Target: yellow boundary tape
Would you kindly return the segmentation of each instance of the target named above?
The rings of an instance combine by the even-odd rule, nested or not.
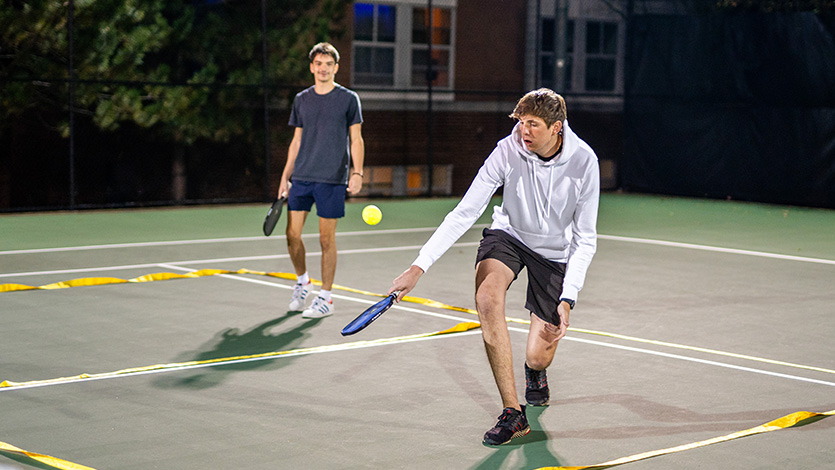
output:
[[[32,459],[52,467],[64,470],[96,470],[92,468],[50,456],[42,454],[27,451],[7,443],[0,441],[0,454],[7,453]]]
[[[160,370],[261,358],[278,357],[285,355],[333,351],[395,342],[467,331],[481,326],[475,322],[463,322],[449,329],[436,332],[333,345],[207,360],[145,366],[98,374],[82,374],[77,376],[26,382],[2,381],[0,387],[18,387],[26,385],[43,385],[78,380],[93,379]],[[638,454],[594,465],[580,466],[541,467],[536,470],[568,470],[601,469],[706,446],[758,434],[789,428],[814,418],[822,419],[835,414],[834,410],[826,412],[799,411],[756,427],[703,441]],[[223,274],[246,274],[263,275],[285,279],[295,280],[295,275],[287,273],[269,273],[242,269],[237,271],[206,269],[183,274],[169,273],[158,273],[127,280],[116,278],[85,278],[34,287],[17,284],[0,284],[0,293],[27,290],[47,290],[73,287],[194,278]],[[832,370],[771,360],[707,349],[590,330],[570,328],[572,331],[689,350],[710,353],[835,374]],[[55,468],[70,470],[95,470],[88,467],[41,454],[30,452],[0,441],[0,451],[28,457]],[[472,309],[452,306],[428,299],[407,296],[403,300],[432,307],[476,314]],[[336,285],[334,288],[355,293],[379,297],[384,295]],[[526,320],[507,318],[509,322],[529,324]]]
[[[48,385],[88,379],[98,379],[155,371],[183,368],[203,365],[220,364],[257,359],[265,359],[293,354],[297,355],[336,351],[393,343],[456,333],[464,332],[481,327],[478,322],[462,322],[448,329],[440,331],[403,336],[321,346],[247,355],[175,363],[159,364],[123,369],[111,372],[92,374],[81,374],[73,376],[23,382],[14,382],[7,380],[0,382],[0,388],[12,388],[16,387]]]
[[[147,372],[201,365],[218,364],[250,359],[263,359],[293,354],[301,354],[333,351],[385,344],[443,335],[465,332],[480,327],[478,322],[462,322],[448,329],[440,331],[397,337],[355,342],[266,353],[178,363],[160,364],[124,369],[118,371],[95,374],[81,374],[76,376],[24,382],[12,382],[7,380],[0,383],[1,388],[10,388],[28,386],[47,385],[88,379],[96,379]],[[7,453],[19,456],[27,457],[52,467],[64,470],[96,470],[89,467],[46,455],[27,451],[7,443],[0,441],[0,454]]]
[[[74,287],[107,285],[112,284],[133,283],[180,279],[190,279],[223,274],[247,274],[273,277],[289,280],[295,280],[297,275],[289,273],[255,271],[246,269],[235,270],[205,269],[182,274],[166,272],[147,275],[127,280],[118,278],[104,277],[83,278],[38,286],[31,286],[19,284],[0,284],[0,293],[33,290],[50,290]],[[835,375],[835,370],[723,351],[654,340],[600,331],[576,328],[571,327],[569,331],[577,333],[594,335],[658,346],[723,356],[763,363],[807,370]],[[453,306],[425,298],[406,296],[403,300],[430,307],[462,312],[477,315],[476,311],[467,308]],[[385,297],[385,295],[338,285],[333,285],[334,289],[365,295],[379,297]],[[523,324],[530,324],[529,320],[507,317],[508,322]],[[320,285],[321,281],[313,280],[315,284]]]
[[[601,469],[608,468],[660,456],[694,449],[745,437],[794,427],[803,422],[815,418],[824,418],[835,415],[835,409],[827,412],[814,412],[802,411],[793,413],[756,427],[722,436],[679,446],[642,453],[593,465],[578,466],[541,467],[535,470],[572,470]],[[64,470],[96,470],[92,468],[46,455],[30,452],[4,442],[0,441],[0,453],[5,452],[30,458],[52,467]]]
[[[669,448],[647,452],[588,466],[575,466],[541,467],[535,470],[568,470],[599,469],[608,468],[651,458],[707,446],[749,436],[793,427],[805,421],[816,417],[822,419],[829,416],[835,415],[835,409],[827,412],[814,412],[802,411],[793,413],[753,428],[706,440]]]

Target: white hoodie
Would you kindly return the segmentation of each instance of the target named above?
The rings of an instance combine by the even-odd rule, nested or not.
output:
[[[496,147],[484,163],[462,200],[447,216],[423,247],[413,264],[426,271],[438,259],[471,227],[484,211],[498,188],[504,185],[502,205],[494,207],[492,228],[505,231],[548,260],[564,263],[568,263],[561,297],[575,300],[583,286],[586,273],[596,249],[596,225],[600,190],[598,161],[594,151],[569,128],[568,121],[563,121],[563,149],[557,157],[547,162],[542,161],[536,154],[527,150],[521,138],[521,126],[518,122],[510,135],[498,142]]]

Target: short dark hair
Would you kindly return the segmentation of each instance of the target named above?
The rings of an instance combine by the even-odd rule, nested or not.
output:
[[[525,115],[532,115],[541,118],[549,128],[555,123],[564,121],[567,117],[567,112],[565,102],[562,96],[547,88],[541,88],[529,92],[520,99],[510,117],[518,119]]]
[[[339,63],[339,54],[336,48],[331,44],[326,42],[322,42],[315,45],[311,50],[309,54],[309,59],[311,63],[312,63],[317,55],[322,54],[329,55],[334,59],[335,63]]]

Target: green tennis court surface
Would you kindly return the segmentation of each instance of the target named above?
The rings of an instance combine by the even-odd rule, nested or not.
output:
[[[835,409],[835,295],[835,211],[606,193],[601,200],[599,248],[572,319],[572,328],[549,371],[552,405],[529,410],[532,433],[498,449],[482,446],[481,437],[502,409],[477,329],[429,336],[477,317],[469,313],[415,303],[400,303],[360,334],[342,338],[340,329],[376,299],[405,268],[456,200],[374,200],[383,212],[383,222],[370,228],[359,218],[366,201],[351,201],[339,226],[336,315],[322,320],[305,320],[286,310],[293,282],[274,273],[292,273],[283,236],[283,218],[270,239],[260,233],[267,205],[1,215],[0,222],[0,285],[46,286],[75,279],[98,280],[102,285],[0,293],[3,326],[0,359],[0,442],[95,469],[455,468],[508,469],[590,465],[729,435],[801,411],[826,412]],[[818,416],[802,420],[799,426],[671,453],[622,465],[632,469],[707,468],[825,468],[835,461],[833,418]],[[412,295],[473,309],[473,260],[481,228],[475,227],[424,276]],[[516,282],[507,296],[510,325],[518,387],[524,387],[522,368],[525,341],[524,282]],[[55,468],[8,449],[0,451],[0,468]],[[310,275],[319,279],[316,222],[307,221]],[[221,270],[183,278],[179,275],[207,269]],[[488,224],[490,207],[479,223]]]

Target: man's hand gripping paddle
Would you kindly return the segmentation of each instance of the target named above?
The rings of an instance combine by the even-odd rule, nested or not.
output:
[[[368,308],[342,329],[341,334],[344,336],[352,335],[362,330],[375,320],[390,308],[399,294],[399,290],[388,295],[387,297]]]
[[[281,214],[283,206],[286,200],[286,197],[280,197],[272,204],[265,218],[263,226],[263,231],[266,236],[270,236]]]

